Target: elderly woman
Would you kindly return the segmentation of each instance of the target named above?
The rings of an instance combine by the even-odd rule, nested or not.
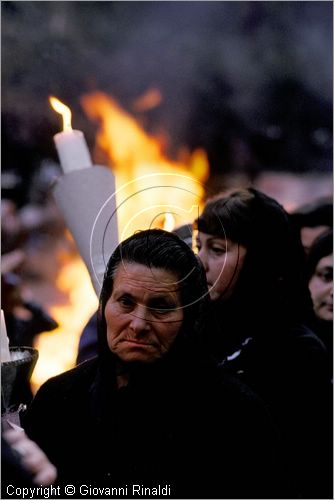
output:
[[[197,222],[198,236],[198,254],[204,266],[212,302],[207,324],[207,346],[224,371],[235,374],[266,401],[281,431],[286,447],[286,453],[300,496],[307,498],[326,498],[332,495],[332,394],[329,365],[324,345],[307,326],[313,318],[312,304],[308,289],[303,266],[303,251],[299,237],[290,222],[288,214],[275,200],[252,188],[237,191],[209,200]]]
[[[161,230],[149,230],[137,233],[120,244],[109,261],[100,298],[99,317],[99,356],[47,381],[38,392],[27,415],[25,426],[28,433],[43,449],[58,469],[60,487],[70,483],[75,489],[75,498],[95,494],[98,487],[100,496],[137,497],[164,496],[178,498],[269,498],[289,495],[277,452],[276,434],[261,401],[249,389],[229,376],[218,378],[215,367],[203,360],[200,347],[201,311],[205,305],[207,293],[205,276],[198,260],[190,248],[175,235]]]

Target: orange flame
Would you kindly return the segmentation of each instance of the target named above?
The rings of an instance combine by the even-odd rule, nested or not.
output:
[[[204,151],[198,150],[188,155],[187,162],[173,161],[168,159],[163,153],[161,144],[155,137],[148,135],[131,115],[122,109],[114,99],[100,92],[83,96],[82,101],[84,109],[90,118],[100,123],[100,128],[97,135],[97,148],[106,153],[115,175],[117,188],[116,197],[118,208],[118,223],[120,230],[120,239],[124,239],[138,229],[145,229],[149,227],[167,227],[163,215],[170,212],[174,214],[174,225],[180,225],[193,221],[201,207],[204,190],[202,183],[207,179],[209,172],[207,157]]]
[[[86,268],[83,262],[80,258],[75,258],[65,263],[60,270],[56,282],[56,287],[62,291],[67,300],[60,304],[45,304],[50,314],[59,324],[58,328],[52,332],[47,332],[37,336],[36,347],[39,352],[39,358],[31,378],[32,386],[34,393],[40,385],[50,377],[65,371],[73,367],[75,363],[80,335],[85,325],[90,317],[96,310],[98,305],[98,301],[94,291]]]
[[[162,102],[162,96],[161,92],[157,89],[153,88],[151,88],[143,95],[136,99],[133,105],[133,109],[136,111],[144,111],[155,108],[156,107]]]

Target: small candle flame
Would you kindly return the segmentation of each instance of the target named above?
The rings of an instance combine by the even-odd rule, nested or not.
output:
[[[163,226],[163,229],[170,232],[174,229],[175,224],[175,220],[173,214],[169,212],[166,212]]]
[[[72,130],[71,121],[71,116],[72,114],[70,108],[64,104],[59,100],[56,97],[50,96],[49,99],[51,105],[54,110],[58,113],[62,115],[63,119],[63,131],[70,131]]]

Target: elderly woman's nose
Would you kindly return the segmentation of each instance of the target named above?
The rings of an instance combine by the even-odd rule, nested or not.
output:
[[[148,330],[150,326],[148,319],[148,312],[146,308],[137,307],[132,313],[132,318],[130,323],[130,327],[133,331],[138,332]]]

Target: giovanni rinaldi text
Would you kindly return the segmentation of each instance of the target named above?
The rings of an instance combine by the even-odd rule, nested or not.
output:
[[[45,499],[58,497],[73,498],[78,494],[82,496],[104,498],[115,497],[122,498],[131,497],[135,498],[140,497],[159,497],[164,496],[169,497],[171,494],[171,484],[165,484],[148,487],[142,484],[138,484],[124,485],[120,487],[103,487],[88,485],[75,485],[70,484],[63,486],[47,486],[25,487],[20,487],[13,485],[7,485],[6,492],[9,497],[24,499],[45,498]]]

